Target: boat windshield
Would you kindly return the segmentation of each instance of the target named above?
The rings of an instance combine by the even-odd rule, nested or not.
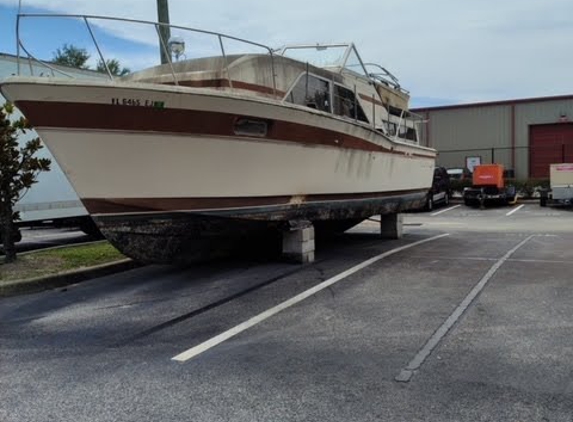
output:
[[[321,68],[330,68],[345,69],[361,75],[366,76],[366,73],[353,44],[338,44],[322,45],[319,44],[315,45],[301,45],[287,46],[281,49],[279,54]]]
[[[281,55],[322,68],[329,67],[342,67],[347,54],[347,50],[351,46],[342,44],[340,45],[319,45],[309,46],[301,45],[284,47],[281,51]]]

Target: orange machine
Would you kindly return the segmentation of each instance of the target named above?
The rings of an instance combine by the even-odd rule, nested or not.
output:
[[[502,190],[505,186],[504,179],[504,169],[503,165],[499,164],[484,164],[484,165],[475,166],[474,170],[472,183],[474,187],[489,186],[494,186]]]
[[[478,205],[482,208],[488,202],[495,202],[503,204],[515,204],[517,196],[515,186],[505,186],[504,173],[504,167],[500,164],[485,164],[474,167],[472,187],[465,188],[463,193],[464,203],[468,206],[473,206]]]

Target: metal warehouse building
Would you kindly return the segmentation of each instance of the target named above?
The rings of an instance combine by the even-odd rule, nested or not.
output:
[[[549,173],[549,163],[573,162],[573,95],[482,103],[414,109],[412,111],[423,116],[426,122],[421,132],[421,144],[435,148],[439,151],[438,164],[445,167],[471,167],[472,163],[488,163],[495,162],[503,164],[507,170],[512,170],[516,178],[547,178]]]

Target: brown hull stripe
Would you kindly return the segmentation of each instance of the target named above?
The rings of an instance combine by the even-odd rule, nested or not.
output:
[[[244,117],[258,119],[255,117],[218,112],[178,109],[156,109],[152,107],[145,107],[84,103],[18,101],[16,104],[35,127],[113,130],[121,131],[178,133],[196,135],[222,136],[237,139],[250,137],[235,134],[234,126],[238,118]],[[406,155],[405,153],[394,151],[360,138],[335,131],[302,124],[278,120],[269,121],[267,139],[311,145],[326,145],[349,149]],[[434,155],[412,154],[412,156],[434,159]]]
[[[207,198],[114,198],[102,199],[88,198],[82,199],[83,204],[90,213],[97,214],[130,213],[145,212],[170,211],[215,210],[230,208],[253,207],[262,207],[288,205],[293,196],[269,196],[267,197],[229,197]],[[308,195],[304,197],[304,202],[322,202],[347,200],[362,200],[375,199],[420,193],[427,193],[427,189],[409,190],[374,193]]]

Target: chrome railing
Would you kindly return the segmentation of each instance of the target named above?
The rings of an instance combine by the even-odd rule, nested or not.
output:
[[[375,81],[380,82],[389,86],[404,93],[409,94],[409,92],[400,86],[399,81],[392,73],[382,66],[374,63],[365,63],[364,65],[370,78]]]
[[[356,66],[360,69],[357,74],[373,82],[381,82],[399,91],[409,93],[400,86],[397,79],[387,70],[381,66],[370,63],[364,63],[353,43],[345,44],[305,45],[287,46],[277,50],[262,44],[222,33],[181,26],[149,21],[96,15],[62,14],[30,13],[18,13],[16,22],[17,62],[18,75],[21,75],[21,60],[27,60],[30,70],[30,75],[34,74],[32,62],[50,70],[52,75],[59,74],[71,78],[76,78],[72,74],[61,69],[55,63],[39,59],[26,47],[21,35],[22,22],[27,19],[67,19],[79,22],[84,26],[91,42],[95,48],[101,64],[110,80],[116,77],[110,69],[94,27],[105,28],[108,22],[142,25],[151,27],[155,33],[153,37],[154,41],[158,40],[160,49],[167,61],[174,85],[179,85],[179,78],[174,66],[173,56],[179,54],[170,47],[185,40],[165,39],[162,35],[162,28],[169,28],[170,34],[172,29],[187,34],[199,34],[211,37],[222,59],[221,74],[226,74],[230,89],[233,89],[233,80],[231,72],[228,51],[226,47],[232,42],[236,42],[242,45],[258,49],[270,57],[270,70],[272,77],[272,86],[273,94],[277,96],[277,80],[276,57],[284,55],[288,49],[315,49],[321,51],[328,48],[343,46],[346,50],[339,63],[340,71]],[[395,140],[400,127],[404,125],[406,120],[411,120],[415,122],[424,121],[421,117],[409,112],[400,116],[398,129],[394,135]],[[356,87],[354,87],[354,120],[358,121]],[[372,107],[371,123],[374,129],[378,129],[376,122],[376,109]],[[373,94],[372,103],[378,100],[383,101],[380,93]],[[351,55],[355,56],[357,63],[353,64],[348,63]],[[373,73],[368,70],[372,67],[376,68]],[[26,58],[22,57],[21,51],[25,54]],[[121,35],[116,37],[122,39]]]
[[[174,84],[180,85],[174,67],[173,55],[169,48],[169,40],[165,40],[161,35],[161,28],[166,27],[186,33],[190,33],[213,36],[217,42],[225,67],[221,70],[226,74],[231,89],[233,85],[225,44],[231,41],[236,42],[260,49],[270,56],[272,80],[272,88],[275,95],[277,91],[275,64],[275,53],[272,48],[262,44],[221,33],[157,22],[123,18],[92,15],[62,14],[20,13],[17,17],[16,29],[18,72],[20,76],[21,60],[28,60],[31,72],[33,72],[31,62],[40,64],[50,70],[52,74],[57,73],[71,78],[75,76],[57,68],[54,64],[37,58],[26,47],[21,37],[21,22],[26,19],[42,18],[51,19],[72,19],[78,21],[83,21],[92,42],[110,80],[114,80],[114,75],[110,70],[93,28],[103,22],[118,22],[151,26],[157,34],[160,47],[167,59]],[[22,58],[21,51],[28,57]]]

